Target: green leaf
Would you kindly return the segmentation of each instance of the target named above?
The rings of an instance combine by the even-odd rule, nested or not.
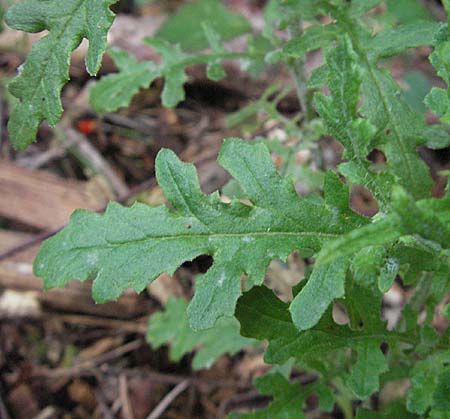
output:
[[[441,88],[433,87],[425,99],[425,104],[437,114],[446,116],[449,112],[450,103],[447,91]]]
[[[292,319],[297,329],[302,330],[308,329],[315,326],[334,299],[343,297],[345,292],[344,287],[346,274],[348,266],[348,262],[343,259],[337,259],[331,263],[314,269],[306,285],[294,299],[291,304],[289,310],[292,316]]]
[[[376,137],[369,140],[371,145],[375,145],[384,152],[387,160],[386,168],[390,179],[393,175],[404,188],[408,190],[416,199],[424,198],[430,195],[432,183],[428,168],[417,154],[416,148],[425,142],[423,133],[427,128],[423,115],[413,111],[406,102],[399,87],[394,81],[388,71],[378,67],[376,54],[370,54],[365,47],[369,42],[374,42],[370,32],[355,19],[346,14],[341,9],[335,8],[332,12],[333,16],[337,21],[337,25],[343,26],[347,34],[339,43],[350,43],[352,47],[342,46],[331,51],[331,62],[335,61],[338,68],[348,69],[340,76],[336,75],[336,80],[343,79],[355,84],[354,77],[359,71],[362,87],[363,104],[358,112],[367,119],[359,130],[367,133],[368,123],[375,128]],[[325,99],[319,95],[319,106],[324,105],[319,111],[329,126],[336,126],[336,122],[332,123],[336,115],[329,110],[332,99]],[[368,145],[368,138],[359,139],[353,134],[359,141],[353,141],[354,144]],[[333,54],[345,58],[345,63],[340,63],[339,59],[333,59]],[[342,120],[346,122],[345,128],[349,129],[349,121],[341,115]],[[348,109],[352,109],[353,101],[344,106]],[[379,182],[382,186],[391,183],[386,180]],[[343,95],[346,101],[352,98]],[[355,167],[349,172],[355,174]],[[357,178],[365,179],[359,173]],[[334,83],[330,79],[330,85]],[[338,137],[339,142],[343,140]]]
[[[115,16],[108,8],[118,0],[67,0],[63,2],[55,0],[40,1],[36,0],[25,0],[9,8],[5,18],[7,24],[14,29],[30,32],[40,32],[48,29],[48,34],[34,45],[18,76],[9,83],[9,91],[20,100],[14,109],[8,124],[11,140],[15,148],[22,149],[35,140],[37,130],[42,121],[47,120],[50,126],[55,126],[63,111],[60,96],[62,87],[69,79],[69,66],[71,53],[80,43],[83,38],[90,40],[86,60],[86,68],[91,75],[95,75],[100,67],[103,54],[106,48],[106,36]]]
[[[352,14],[356,16],[362,15],[375,7],[383,1],[384,0],[353,0],[350,5],[350,9]]]
[[[46,288],[64,285],[74,279],[84,280],[94,277],[93,294],[96,301],[101,302],[117,298],[129,286],[139,292],[162,272],[171,273],[184,262],[208,253],[214,257],[214,263],[207,273],[196,280],[196,292],[188,310],[191,325],[196,329],[210,328],[219,317],[233,315],[237,298],[241,295],[241,276],[246,275],[252,283],[262,284],[268,263],[275,258],[285,259],[292,250],[310,249],[316,252],[327,242],[366,222],[364,218],[347,210],[344,214],[335,206],[298,197],[291,179],[281,177],[274,168],[267,147],[259,143],[249,144],[237,139],[229,139],[224,142],[218,161],[238,182],[253,205],[249,206],[236,201],[224,205],[217,194],[206,196],[200,190],[194,166],[180,162],[172,151],[162,150],[156,160],[157,179],[174,211],[163,206],[152,208],[138,203],[127,209],[115,203],[110,204],[104,216],[79,209],[74,213],[68,226],[61,232],[44,243],[35,261],[35,274],[44,278]]]
[[[352,368],[347,382],[357,398],[365,399],[379,389],[379,375],[387,370],[387,362],[380,349],[380,344],[385,341],[394,344],[398,338],[385,331],[383,323],[379,319],[380,298],[360,289],[354,289],[348,294],[353,296],[353,301],[358,300],[357,304],[364,326],[356,330],[352,330],[345,326],[338,326],[332,321],[330,311],[311,329],[304,331],[298,331],[289,316],[288,304],[281,301],[267,287],[255,287],[239,299],[236,311],[236,315],[241,325],[241,335],[261,340],[266,339],[270,342],[265,355],[266,362],[279,364],[285,362],[293,356],[300,365],[312,368],[321,363],[326,357],[346,348],[352,348],[358,355],[356,364]]]
[[[161,76],[164,76],[165,82],[162,94],[162,102],[165,107],[174,107],[180,102],[184,100],[185,96],[183,87],[187,79],[185,72],[185,68],[188,64],[184,65],[183,62],[187,56],[183,53],[178,45],[175,46],[162,39],[154,38],[146,38],[144,42],[156,50],[161,56],[163,61],[160,66]]]
[[[432,406],[436,411],[448,409],[448,394],[442,393],[449,387],[450,355],[450,350],[445,350],[434,353],[424,360],[416,363],[412,371],[411,376],[412,389],[409,391],[407,399],[407,407],[409,411],[420,414],[424,414]]]
[[[437,380],[436,389],[433,394],[433,399],[432,404],[434,410],[443,411],[449,413],[450,411],[450,369],[448,363],[446,368],[439,374]]]
[[[247,346],[253,345],[256,341],[239,336],[239,324],[235,318],[222,318],[210,329],[202,331],[194,331],[190,329],[186,312],[187,306],[187,302],[180,298],[171,297],[168,301],[165,307],[165,311],[154,314],[149,321],[147,335],[147,341],[156,349],[165,344],[170,344],[169,356],[171,361],[178,361],[186,354],[194,350],[197,350],[192,362],[193,369],[197,370],[210,367],[218,358],[224,354],[228,354],[233,355]]]
[[[352,374],[347,383],[349,387],[358,398],[363,400],[369,397],[379,389],[379,375],[388,370],[387,360],[380,350],[379,343],[374,340],[355,344],[353,347],[358,353],[358,358],[356,363],[352,370]]]
[[[449,221],[450,207],[450,199],[446,198],[438,199],[425,199],[417,202],[402,188],[396,185],[393,189],[392,213],[373,220],[372,224],[366,225],[352,231],[348,234],[326,244],[322,249],[317,260],[318,265],[326,264],[339,257],[349,256],[369,246],[393,244],[399,238],[415,234],[415,239],[426,245],[435,252],[450,248],[450,225]]]
[[[219,34],[222,39],[226,40],[250,31],[251,27],[248,21],[242,16],[230,12],[228,8],[224,7],[219,0],[198,0],[182,6],[177,14],[169,18],[158,31],[156,36],[170,43],[179,44],[183,50],[199,50],[208,46],[208,40],[202,28],[202,23],[206,22]]]
[[[450,320],[450,303],[447,303],[443,310],[442,309],[442,314],[448,319]]]
[[[138,63],[135,58],[124,51],[116,48],[111,48],[108,52],[119,70],[117,74],[111,74],[102,78],[100,82],[96,83],[90,92],[90,103],[97,112],[101,113],[114,111],[122,107],[128,106],[134,96],[141,89],[149,86],[155,78],[159,77],[160,73],[158,69],[154,63],[148,62]]]
[[[448,24],[446,28],[443,26],[437,38],[437,42],[434,51],[429,58],[431,63],[436,69],[438,74],[444,81],[448,85],[446,90],[434,86],[424,100],[425,104],[433,110],[433,112],[441,116],[441,121],[447,124],[450,124],[450,98],[449,94],[450,74],[450,67],[449,54],[450,50],[449,33]],[[444,142],[443,147],[447,146]]]
[[[426,127],[423,117],[410,108],[402,97],[400,89],[385,70],[373,69],[364,73],[363,82],[363,95],[365,100],[361,112],[370,119],[373,124],[379,128],[379,147],[385,153],[389,170],[398,180],[401,185],[406,189],[417,199],[424,198],[430,196],[432,183],[429,170],[424,161],[417,154],[416,147],[424,142],[422,132]]]
[[[378,280],[378,284],[379,290],[383,293],[387,292],[391,288],[398,273],[399,269],[399,263],[398,259],[393,257],[388,257],[385,261],[384,265],[381,270]]]
[[[304,56],[308,52],[327,46],[336,38],[339,32],[338,27],[332,23],[327,25],[314,25],[307,28],[305,30],[301,37],[297,37],[290,40],[283,49],[283,53],[289,56],[297,58]]]
[[[413,23],[422,20],[431,20],[432,16],[423,3],[419,0],[388,0],[386,1],[389,13],[393,16],[394,22],[407,23]]]
[[[346,235],[327,244],[321,251],[316,263],[320,265],[329,263],[336,258],[349,256],[367,247],[372,246],[383,245],[395,242],[401,235],[395,218],[386,217],[379,220],[375,220],[373,223],[352,231]]]
[[[420,22],[416,23],[405,24],[394,28],[385,29],[372,38],[367,47],[372,60],[373,59],[384,58],[396,55],[407,49],[425,45],[434,45],[435,38],[441,29],[443,24],[436,22]]]
[[[255,380],[255,386],[261,394],[273,396],[274,400],[269,405],[266,409],[246,414],[231,414],[228,418],[233,419],[306,419],[302,412],[304,403],[306,398],[311,392],[301,388],[299,384],[296,383],[290,384],[281,374],[277,373],[275,374],[268,374]]]
[[[370,143],[376,133],[376,129],[369,121],[359,118],[357,112],[361,79],[361,71],[357,64],[357,57],[352,48],[349,38],[345,37],[340,40],[337,47],[329,50],[326,56],[330,96],[326,96],[321,93],[316,93],[314,97],[314,104],[317,111],[324,120],[330,133],[345,146],[344,158],[351,160],[341,167],[352,183],[360,183],[368,188],[382,203],[386,203],[389,192],[389,184],[393,181],[387,176],[381,177],[371,170],[371,164],[366,158],[370,150]]]

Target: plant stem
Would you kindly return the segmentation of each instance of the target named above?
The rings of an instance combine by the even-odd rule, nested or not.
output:
[[[295,83],[296,89],[297,94],[300,106],[304,116],[302,121],[307,122],[309,119],[309,110],[307,94],[307,86],[306,63],[306,55],[292,61],[289,65],[290,70]],[[288,30],[289,38],[292,39],[298,37],[302,35],[302,20],[300,19],[297,23],[293,23],[288,26]]]
[[[343,414],[345,419],[353,419],[353,413],[352,400],[351,396],[346,388],[342,382],[340,378],[338,378],[332,382],[337,387],[338,393],[334,396],[337,404],[341,410]]]

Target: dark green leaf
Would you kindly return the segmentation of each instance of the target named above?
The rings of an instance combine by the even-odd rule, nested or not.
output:
[[[246,414],[230,414],[229,419],[273,419],[272,418],[306,419],[302,412],[305,399],[310,392],[304,390],[297,383],[291,384],[279,373],[275,374],[268,374],[256,380],[255,383],[256,388],[264,395],[271,395],[275,398],[266,409]]]

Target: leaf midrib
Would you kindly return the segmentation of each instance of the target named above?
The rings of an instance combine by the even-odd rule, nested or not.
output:
[[[169,240],[204,239],[217,238],[219,239],[240,238],[256,236],[259,237],[294,236],[302,237],[301,236],[311,237],[328,238],[333,239],[341,236],[342,234],[317,232],[289,232],[272,231],[268,232],[231,233],[216,233],[190,234],[162,235],[148,236],[140,239],[119,241],[107,241],[108,244],[100,245],[76,246],[66,250],[80,250],[97,249],[114,247],[118,247],[126,245],[131,245],[156,240],[160,241]],[[246,244],[251,245],[252,242]]]

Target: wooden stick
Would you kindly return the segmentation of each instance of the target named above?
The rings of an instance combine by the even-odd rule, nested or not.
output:
[[[158,419],[175,399],[185,390],[186,390],[190,383],[190,379],[186,379],[173,388],[161,401],[151,413],[145,419]]]

